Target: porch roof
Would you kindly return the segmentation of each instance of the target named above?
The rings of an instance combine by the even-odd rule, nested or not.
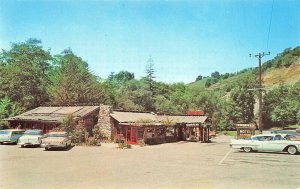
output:
[[[109,115],[120,123],[131,123],[148,124],[154,124],[158,123],[158,120],[156,115],[151,113],[132,112],[115,111],[114,111]]]
[[[206,116],[193,116],[181,115],[177,116],[167,115],[169,116],[163,115],[165,116],[159,116],[160,121],[169,120],[169,122],[177,123],[188,124],[198,124],[205,123],[205,121],[206,121],[208,117]]]
[[[205,123],[208,117],[206,116],[197,116],[177,115],[176,116],[170,115],[159,115],[152,113],[131,112],[117,111],[113,111],[110,115],[110,116],[121,124],[123,125],[126,124],[131,125],[133,124],[138,125],[142,125],[146,126],[149,125],[156,126],[165,125],[186,124],[200,124]]]

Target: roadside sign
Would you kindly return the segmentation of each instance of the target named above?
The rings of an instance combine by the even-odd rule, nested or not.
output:
[[[252,123],[250,124],[236,124],[237,134],[237,139],[246,138],[250,137],[255,134],[255,131],[256,125]]]

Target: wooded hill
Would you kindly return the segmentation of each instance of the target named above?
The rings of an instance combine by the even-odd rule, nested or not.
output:
[[[112,73],[107,79],[96,76],[89,71],[88,63],[68,49],[57,55],[52,55],[49,50],[44,50],[41,41],[34,39],[30,39],[25,42],[13,43],[9,49],[3,49],[0,55],[0,120],[10,116],[16,115],[33,108],[43,105],[59,105],[106,104],[116,109],[158,112],[162,114],[184,114],[188,111],[197,110],[202,110],[216,122],[218,130],[231,129],[235,127],[235,123],[250,123],[255,121],[254,108],[256,93],[248,90],[257,86],[257,68],[249,68],[236,73],[219,74],[219,72],[212,73],[210,77],[197,77],[198,81],[191,84],[177,83],[171,84],[155,81],[155,73],[160,71],[155,70],[151,59],[148,60],[144,77],[137,80],[132,73],[125,70],[118,73]],[[273,86],[264,93],[264,122],[266,126],[292,124],[296,124],[300,118],[300,102],[299,61],[300,53],[299,47],[292,49],[287,49],[272,60],[263,64],[264,72],[265,87]]]
[[[266,87],[272,87],[276,86],[280,84],[294,84],[300,81],[300,47],[295,47],[297,48],[291,49],[292,48],[285,49],[282,53],[278,54],[275,58],[262,64],[263,76],[262,74],[263,84]],[[225,89],[230,88],[231,84],[238,80],[245,75],[251,72],[257,74],[259,73],[256,66],[255,68],[250,68],[242,70],[236,73],[230,73],[220,74],[216,71],[210,76],[206,77],[198,76],[195,82],[191,83],[191,85],[205,86],[212,89],[221,89],[221,88]]]

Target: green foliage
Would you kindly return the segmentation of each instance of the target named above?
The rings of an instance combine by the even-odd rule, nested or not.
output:
[[[235,129],[234,123],[249,123],[255,120],[253,113],[255,92],[247,90],[255,88],[257,68],[248,68],[235,73],[229,73],[221,74],[217,71],[212,73],[210,78],[199,75],[194,83],[187,85],[183,83],[168,84],[155,81],[155,71],[152,58],[147,59],[146,76],[141,79],[135,79],[134,74],[127,71],[121,71],[117,74],[113,73],[105,80],[101,80],[91,73],[86,62],[74,54],[71,49],[64,50],[60,55],[52,56],[49,51],[44,51],[39,40],[30,39],[22,43],[12,43],[10,50],[3,50],[0,54],[0,119],[15,115],[44,104],[56,105],[95,104],[108,104],[118,109],[146,111],[154,111],[166,114],[184,114],[188,111],[195,110],[202,110],[216,122],[218,130],[228,130]],[[293,124],[300,121],[300,95],[300,83],[291,86],[283,85],[267,91],[264,97],[264,121],[265,125],[282,124]],[[91,145],[101,138],[101,132],[96,126],[93,131],[93,138],[87,138],[85,130],[77,125],[70,117],[64,120],[60,129],[66,130],[73,138],[74,142],[80,143],[86,141]],[[287,49],[273,59],[263,64],[263,70],[272,69],[283,66],[288,67],[298,61],[300,56],[300,47]]]
[[[72,139],[72,143],[78,144],[85,143],[87,138],[87,134],[88,135],[84,127],[82,127],[78,125],[76,125],[74,129],[73,127],[73,130],[68,134],[70,135]]]
[[[211,73],[211,77],[214,78],[219,79],[220,77],[220,73],[218,71],[214,71],[216,72]]]
[[[272,90],[269,90],[266,94],[264,98],[265,106],[265,125],[279,125],[284,126],[288,124],[294,124],[298,122],[299,122],[300,100],[299,102],[300,96],[300,84],[298,83],[293,85],[288,85],[282,84]]]
[[[195,81],[199,81],[203,79],[203,77],[204,76],[201,75],[197,76],[197,77]]]
[[[145,70],[146,74],[145,81],[149,88],[149,90],[152,94],[151,93],[152,97],[155,95],[155,83],[154,78],[155,80],[154,72],[155,74],[153,59],[151,58],[149,58],[147,62],[147,64]]]
[[[13,43],[10,50],[3,50],[0,54],[0,98],[6,96],[14,102],[16,102],[22,109],[26,110],[34,108],[48,101],[48,94],[44,91],[46,91],[46,87],[49,83],[47,75],[51,69],[50,62],[52,58],[49,51],[43,50],[42,46],[40,41],[35,39],[29,39],[28,41],[21,43]]]
[[[209,87],[214,84],[218,82],[219,80],[216,78],[209,78],[206,80],[205,87]]]
[[[97,78],[89,72],[88,68],[88,64],[79,57],[75,55],[69,50],[63,52],[66,53],[56,57],[55,66],[53,71],[50,76],[51,85],[48,90],[52,104],[61,105],[71,105],[78,104],[95,103],[99,103],[101,98],[100,93],[102,87],[97,80]]]
[[[263,70],[265,70],[265,71],[272,68],[279,68],[285,66],[283,67],[288,67],[298,61],[296,61],[300,56],[300,48],[299,46],[295,48],[294,49],[290,48],[285,49],[282,53],[278,54],[273,60],[268,61],[262,65]]]
[[[2,120],[2,119],[17,115],[21,113],[21,110],[16,103],[11,101],[8,97],[3,97],[5,98],[0,99],[0,120]]]
[[[123,149],[131,149],[132,148],[131,144],[129,144],[126,142],[122,143],[118,143],[118,148]]]
[[[72,143],[79,144],[86,142],[86,141],[88,134],[85,129],[86,128],[82,127],[75,122],[72,116],[73,115],[68,115],[64,120],[63,118],[62,124],[61,124],[59,129],[67,132],[70,137],[71,135],[72,141]]]
[[[113,71],[108,78],[108,81],[120,83],[123,83],[131,80],[134,79],[134,73],[131,73],[127,71],[120,71],[120,72],[116,74],[115,75]]]
[[[151,111],[153,110],[154,98],[152,97],[152,93],[148,90],[148,86],[143,82],[145,81],[137,80],[131,80],[120,87],[119,92],[117,95],[116,100],[116,104],[117,104],[116,108],[118,108],[126,110],[138,110],[143,111],[148,110],[146,111]]]
[[[250,123],[254,122],[254,115],[255,93],[252,91],[247,90],[255,88],[256,84],[255,75],[254,75],[250,73],[244,77],[236,83],[236,87],[232,90],[230,96],[232,100],[232,104],[231,115],[233,115],[232,121],[235,123]]]

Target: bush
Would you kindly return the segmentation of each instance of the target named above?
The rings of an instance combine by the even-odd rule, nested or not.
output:
[[[85,138],[86,140],[87,131],[86,133],[85,128],[82,127],[77,125],[70,133],[69,131],[69,135],[72,137],[72,142],[75,143],[79,144],[82,143],[86,142]]]
[[[131,145],[126,142],[122,143],[118,143],[118,148],[123,149],[130,149],[133,147]]]
[[[86,145],[93,146],[101,146],[100,140],[95,138],[96,137],[89,137],[88,139],[87,137],[86,144]]]

